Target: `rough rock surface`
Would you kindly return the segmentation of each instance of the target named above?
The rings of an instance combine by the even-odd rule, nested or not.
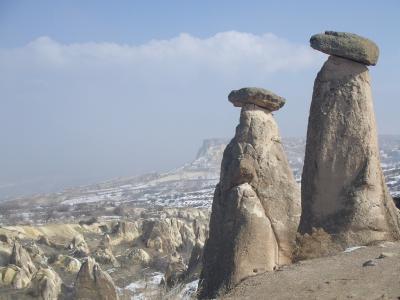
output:
[[[266,109],[270,111],[275,111],[280,109],[285,103],[285,99],[275,94],[268,90],[261,88],[251,87],[247,87],[241,89],[232,91],[228,96],[228,100],[236,107],[242,107],[246,104],[254,104],[258,106]]]
[[[5,267],[0,267],[0,287],[9,286],[10,286],[16,289],[24,288],[28,286],[30,282],[31,276],[24,269],[14,265],[9,264],[11,265],[9,265]]]
[[[67,247],[68,249],[72,250],[73,255],[77,257],[83,257],[87,256],[90,252],[89,248],[83,236],[84,235],[79,234],[75,236],[74,236],[71,242]]]
[[[221,169],[220,181],[215,190],[210,223],[210,233],[204,249],[203,266],[199,286],[199,298],[213,298],[219,293],[231,288],[246,277],[273,270],[277,266],[291,263],[294,244],[300,213],[300,195],[299,188],[294,179],[281,143],[277,125],[270,111],[253,104],[245,104],[242,109],[240,123],[236,129],[236,135],[225,149]]]
[[[81,262],[77,259],[73,257],[66,255],[61,254],[54,257],[52,264],[57,266],[59,267],[66,272],[71,273],[78,273],[81,267]]]
[[[129,252],[127,256],[132,263],[137,264],[141,264],[145,265],[149,264],[151,260],[151,256],[144,250],[140,248],[135,248],[130,251]]]
[[[28,253],[17,240],[14,244],[10,258],[9,263],[17,266],[25,270],[27,274],[33,274],[37,270],[31,259],[30,255]]]
[[[117,292],[116,286],[115,286],[113,281],[109,274],[101,270],[100,266],[96,263],[94,259],[88,256],[87,262],[83,263],[81,268],[77,276],[75,283],[75,299],[88,299],[111,300],[115,300],[119,298]]]
[[[197,222],[188,223],[180,219],[174,218],[166,218],[162,219],[146,220],[143,224],[143,233],[141,238],[146,247],[162,252],[174,252],[178,250],[190,252],[196,242],[196,235],[206,236],[207,227],[202,222]]]
[[[112,245],[110,236],[108,234],[104,234],[102,239],[100,243],[98,248],[94,251],[92,255],[95,260],[100,263],[105,264],[111,264],[115,267],[119,267],[119,264],[113,253],[112,249]]]
[[[315,80],[313,96],[310,111],[305,158],[302,179],[302,213],[299,231],[303,234],[312,232],[312,227],[321,228],[333,236],[336,242],[344,247],[355,245],[364,245],[375,241],[400,239],[400,217],[386,186],[380,164],[376,125],[375,121],[371,91],[371,84],[368,69],[365,65],[346,59],[330,55]]]
[[[40,268],[34,275],[32,279],[29,293],[33,296],[37,298],[37,299],[48,300],[58,299],[58,295],[60,294],[62,281],[57,273],[51,269],[47,268]]]
[[[379,48],[374,42],[366,38],[350,33],[330,31],[326,31],[325,33],[316,34],[311,37],[310,42],[311,47],[324,53],[349,59],[367,65],[376,65],[379,55]]]

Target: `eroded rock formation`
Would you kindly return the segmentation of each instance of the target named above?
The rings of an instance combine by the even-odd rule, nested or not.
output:
[[[210,233],[204,249],[203,268],[199,285],[199,298],[213,298],[219,293],[232,287],[246,277],[273,270],[277,266],[290,263],[300,214],[300,195],[299,188],[294,179],[282,146],[277,125],[271,112],[278,109],[284,105],[284,99],[266,90],[257,88],[246,88],[231,92],[229,99],[234,105],[242,107],[240,123],[236,129],[236,135],[225,149],[221,169],[220,181],[215,190],[210,223]]]
[[[80,300],[88,299],[109,300],[115,300],[119,299],[116,287],[112,279],[108,273],[103,271],[93,258],[88,257],[86,262],[82,264],[82,266],[77,276],[75,283],[75,299]]]
[[[40,268],[33,276],[30,288],[29,294],[33,296],[37,299],[46,300],[51,300],[58,299],[58,296],[61,292],[61,288],[62,280],[56,272],[49,268]]]
[[[368,69],[365,64],[374,65],[378,58],[378,47],[372,42],[353,34],[337,33],[328,32],[311,37],[311,47],[331,55],[320,71],[315,81],[308,126],[306,151],[302,179],[302,214],[299,230],[302,234],[312,234],[314,228],[322,229],[333,237],[334,241],[344,247],[355,245],[364,245],[374,241],[400,239],[400,217],[386,186],[380,164],[376,125],[371,90],[371,82]]]
[[[12,253],[10,257],[9,264],[15,265],[25,270],[27,274],[33,275],[32,274],[37,270],[31,259],[30,255],[28,253],[22,246],[19,242],[15,241],[12,251]]]

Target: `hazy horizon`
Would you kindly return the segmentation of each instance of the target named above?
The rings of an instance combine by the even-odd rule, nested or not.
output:
[[[400,64],[400,41],[396,38],[400,22],[397,16],[400,6],[397,1],[387,1],[384,6],[374,3],[366,5],[337,1],[335,6],[314,1],[303,3],[284,1],[268,3],[257,1],[235,4],[227,1],[194,3],[178,1],[148,5],[123,1],[118,6],[103,2],[85,1],[72,1],[56,3],[49,1],[6,1],[0,2],[0,97],[2,105],[0,112],[1,141],[0,160],[0,198],[11,185],[27,184],[38,191],[90,183],[116,177],[132,176],[154,171],[169,170],[193,159],[203,139],[215,137],[232,138],[239,118],[239,109],[233,107],[226,99],[230,91],[246,86],[257,86],[269,89],[287,99],[286,105],[275,114],[282,136],[305,136],[314,79],[327,56],[310,48],[308,42],[311,35],[326,30],[333,30],[353,32],[374,40],[380,46],[380,56],[377,66],[369,68],[372,76],[375,111],[380,134],[400,134],[397,121],[400,108],[398,83]]]

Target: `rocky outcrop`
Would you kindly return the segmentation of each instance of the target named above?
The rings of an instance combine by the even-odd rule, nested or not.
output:
[[[112,231],[113,237],[112,244],[115,245],[120,243],[123,241],[128,242],[132,241],[140,236],[141,232],[140,227],[141,223],[139,222],[118,221],[115,225],[112,226]]]
[[[128,252],[127,257],[129,261],[135,264],[147,265],[148,264],[151,262],[151,256],[144,250],[140,248],[134,248]]]
[[[89,255],[90,251],[88,246],[83,236],[84,235],[79,234],[75,236],[74,236],[72,240],[67,247],[67,249],[70,249],[73,255],[77,257],[85,257]]]
[[[300,211],[300,195],[299,188],[295,181],[283,150],[277,125],[271,112],[283,105],[284,100],[270,92],[262,89],[247,88],[230,93],[229,100],[235,104],[242,107],[240,123],[236,130],[236,135],[225,149],[222,162],[220,181],[216,187],[213,201],[209,237],[204,248],[203,269],[200,277],[199,292],[199,298],[213,298],[220,292],[232,287],[246,277],[273,270],[277,266],[291,263]]]
[[[54,256],[50,261],[49,259],[49,263],[60,268],[64,271],[70,273],[76,273],[80,270],[81,266],[81,262],[77,259],[73,257],[66,255],[61,254]]]
[[[400,217],[386,186],[380,164],[376,125],[374,113],[369,72],[365,65],[342,57],[330,56],[318,74],[314,84],[314,89],[309,118],[305,159],[302,178],[302,214],[299,229],[300,234],[312,233],[313,227],[317,229],[321,228],[333,237],[335,241],[343,247],[355,245],[364,245],[375,241],[400,239]],[[349,54],[340,55],[356,60],[353,56],[359,56],[358,50],[364,45],[350,38],[345,45],[335,44],[338,49]],[[339,54],[343,52],[334,52],[330,54]],[[369,51],[366,45],[365,53]]]
[[[372,41],[363,37],[350,33],[330,31],[324,33],[313,35],[310,40],[311,47],[327,54],[341,57],[361,63],[367,65],[376,65],[379,55],[379,47]]]
[[[96,262],[92,257],[88,257],[86,262],[82,264],[82,266],[77,276],[75,283],[75,299],[80,300],[88,299],[111,300],[117,300],[118,298],[117,290],[112,279],[109,274],[101,270],[100,266]]]
[[[28,253],[17,240],[14,244],[10,258],[9,263],[10,264],[15,265],[21,268],[26,271],[26,273],[31,275],[32,274],[37,270],[31,259],[30,255]]]
[[[99,263],[106,264],[111,264],[115,267],[117,267],[120,265],[116,258],[115,257],[112,251],[111,239],[109,235],[105,234],[102,239],[98,248],[93,252],[93,256]]]
[[[156,250],[160,252],[172,253],[177,251],[181,252],[185,252],[189,255],[196,242],[196,234],[202,237],[204,242],[207,229],[205,224],[201,222],[186,222],[185,220],[176,218],[167,218],[163,219],[144,220],[142,229],[143,231],[141,238],[146,247]]]
[[[12,287],[16,289],[19,289],[27,287],[30,283],[31,277],[24,269],[19,267],[15,265],[9,265],[5,267],[0,267],[0,287]]]
[[[49,268],[40,268],[34,275],[32,279],[30,287],[29,294],[33,296],[37,299],[46,300],[51,300],[58,299],[58,296],[61,292],[61,287],[62,281],[58,274]]]

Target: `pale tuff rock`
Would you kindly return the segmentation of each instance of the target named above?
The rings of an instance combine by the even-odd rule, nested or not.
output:
[[[324,229],[327,233],[332,235],[336,242],[344,248],[356,245],[365,245],[375,241],[400,239],[400,217],[386,186],[380,164],[376,125],[374,116],[370,77],[368,69],[365,65],[346,59],[330,55],[315,80],[314,89],[309,118],[305,159],[302,178],[302,214],[299,229],[300,233],[311,233],[313,227]]]
[[[84,235],[79,234],[75,236],[74,236],[71,242],[67,247],[68,249],[72,250],[73,255],[77,257],[84,257],[88,255],[89,255],[90,251],[88,246],[83,236]]]
[[[271,111],[279,110],[285,103],[285,99],[275,94],[268,90],[260,88],[252,87],[243,88],[238,90],[233,91],[229,94],[228,99],[235,107],[242,107],[247,104],[253,104]]]
[[[114,300],[118,299],[117,289],[112,279],[109,274],[101,270],[100,266],[96,263],[94,259],[90,257],[88,257],[86,262],[82,264],[82,266],[77,276],[75,283],[75,299],[80,300],[88,299],[109,300]]]
[[[60,294],[62,281],[58,274],[49,268],[40,268],[34,275],[31,282],[29,294],[33,296],[37,299],[46,300],[51,300],[58,299],[58,295]]]
[[[19,289],[27,287],[30,283],[31,279],[30,273],[29,275],[24,269],[14,265],[9,264],[11,265],[9,265],[5,267],[0,267],[0,287],[5,287],[10,286],[16,289]]]
[[[196,233],[203,238],[203,242],[207,232],[206,224],[199,222],[186,222],[181,219],[175,218],[167,218],[163,219],[145,220],[142,228],[143,232],[141,238],[146,247],[162,252],[172,253],[178,250],[190,253],[191,250],[196,242]]]
[[[141,223],[124,221],[119,221],[112,227],[113,239],[110,241],[112,245],[116,245],[124,241],[126,242],[131,241],[132,241],[141,235],[141,228],[140,230]]]
[[[15,265],[25,270],[27,274],[32,275],[37,270],[31,259],[30,255],[28,253],[17,240],[14,244],[10,258],[9,263],[10,264]]]
[[[139,264],[146,265],[150,263],[151,259],[150,255],[144,250],[140,248],[135,248],[130,251],[129,252],[127,256],[131,262],[132,262],[135,264]]]
[[[341,57],[368,65],[376,65],[379,55],[379,48],[374,42],[366,38],[350,33],[330,31],[326,31],[324,33],[313,35],[310,40],[311,47],[324,53]]]
[[[99,263],[106,264],[111,264],[115,267],[119,267],[120,265],[119,263],[115,257],[112,251],[111,240],[110,236],[107,234],[105,234],[102,239],[98,248],[94,251],[92,255]]]
[[[269,109],[264,109],[255,104],[251,97],[244,96],[240,101],[243,105],[241,113],[240,123],[236,129],[236,135],[226,148],[223,157],[220,181],[215,190],[210,223],[210,233],[204,249],[203,268],[200,279],[199,288],[199,298],[213,298],[220,292],[231,288],[246,277],[273,270],[277,266],[291,263],[294,244],[300,213],[300,193],[283,150],[277,125]]]
[[[55,257],[51,263],[51,264],[59,267],[64,271],[70,273],[76,273],[80,270],[81,266],[81,262],[77,259],[73,257],[66,255],[60,254]]]

